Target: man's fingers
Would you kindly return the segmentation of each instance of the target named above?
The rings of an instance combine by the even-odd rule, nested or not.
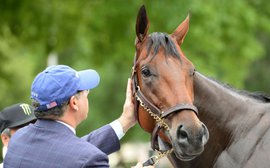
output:
[[[132,95],[131,84],[131,80],[132,79],[128,78],[127,87],[126,93],[126,97],[131,97]]]

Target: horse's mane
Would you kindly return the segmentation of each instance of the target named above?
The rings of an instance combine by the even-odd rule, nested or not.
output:
[[[261,102],[268,103],[270,103],[270,96],[265,93],[258,91],[254,92],[250,92],[245,90],[238,90],[234,88],[229,84],[226,84],[219,81],[213,78],[209,77],[208,78],[216,82],[226,88],[241,95],[252,98]]]
[[[157,53],[158,53],[160,48],[163,47],[165,52],[165,56],[172,56],[179,59],[181,61],[179,52],[178,52],[174,43],[170,37],[167,33],[156,32],[149,34],[149,39],[147,45],[147,55],[149,55],[151,50],[152,52],[153,50],[153,57],[155,57]]]
[[[262,92],[255,92],[251,93],[247,92],[246,94],[250,97],[254,98],[255,99],[261,100],[263,102],[270,102],[270,96]]]

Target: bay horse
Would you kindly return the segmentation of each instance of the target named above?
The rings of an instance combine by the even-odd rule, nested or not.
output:
[[[159,155],[155,159],[151,158],[143,165],[154,164],[161,157],[167,155],[174,156],[177,160],[188,161],[193,159],[202,153],[209,138],[209,133],[207,127],[198,119],[198,110],[193,104],[194,99],[193,90],[193,78],[195,71],[193,64],[185,57],[179,46],[181,45],[186,34],[186,25],[189,19],[189,16],[183,21],[171,35],[156,32],[148,34],[149,23],[146,11],[143,5],[139,11],[136,24],[136,37],[135,44],[136,50],[132,74],[133,86],[133,93],[135,97],[135,108],[140,126],[147,132],[151,133],[151,144],[153,149],[158,151]]]
[[[200,120],[209,128],[210,137],[203,152],[194,151],[199,155],[191,160],[182,159],[181,153],[190,153],[190,149],[202,149],[203,143],[198,147],[196,138],[203,129],[197,126],[199,122],[197,116],[190,110],[181,111],[173,114],[165,120],[169,122],[171,136],[168,137],[171,141],[175,152],[168,155],[169,158],[174,167],[185,168],[270,168],[270,97],[263,94],[253,93],[237,90],[216,80],[207,77],[195,70],[192,64],[186,57],[180,48],[189,27],[188,17],[176,30],[172,35],[168,36],[163,33],[157,33],[147,36],[148,22],[147,18],[137,22],[138,26],[136,47],[138,59],[136,68],[139,84],[143,93],[154,104],[165,111],[171,106],[182,102],[191,104],[194,99],[194,105],[198,108]],[[154,123],[144,110],[139,108],[138,115],[142,127],[150,128],[145,130],[152,131]],[[189,147],[183,149],[181,143],[183,138],[188,139],[191,135],[193,139]],[[183,126],[182,118],[187,119],[184,123],[188,125]],[[178,131],[185,127],[185,132]],[[167,54],[171,52],[176,54]],[[203,132],[206,134],[206,128]],[[156,46],[163,46],[159,48]]]

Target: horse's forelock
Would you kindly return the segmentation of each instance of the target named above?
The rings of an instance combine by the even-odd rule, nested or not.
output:
[[[172,56],[181,60],[180,57],[180,53],[178,52],[176,48],[176,44],[172,41],[171,37],[166,33],[156,32],[149,34],[149,38],[147,44],[147,55],[149,55],[151,50],[152,52],[153,50],[153,57],[156,56],[159,51],[160,47],[163,47],[165,51],[165,56]]]

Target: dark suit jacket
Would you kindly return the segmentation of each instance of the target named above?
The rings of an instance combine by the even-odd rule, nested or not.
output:
[[[9,141],[8,150],[4,162],[4,168],[89,168],[95,167],[102,168],[109,167],[108,162],[108,154],[119,150],[120,144],[117,136],[110,125],[106,125],[81,138],[79,138],[68,128],[62,124],[51,120],[37,120],[37,122],[18,130],[12,137],[10,143]]]

